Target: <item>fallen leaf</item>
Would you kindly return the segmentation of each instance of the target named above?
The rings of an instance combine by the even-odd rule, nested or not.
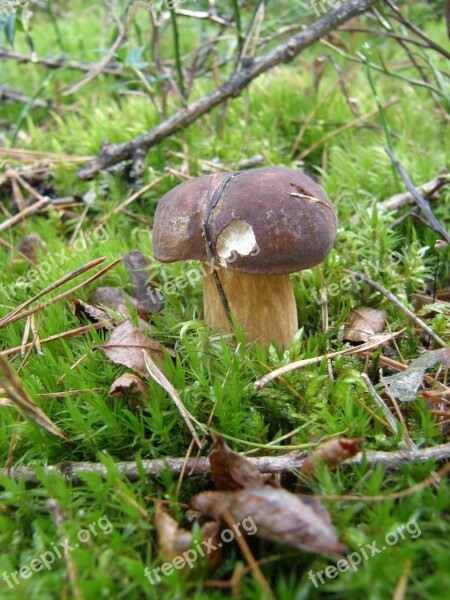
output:
[[[151,312],[158,312],[162,305],[159,294],[149,294],[148,288],[153,289],[149,282],[150,276],[149,272],[151,265],[149,258],[139,251],[132,251],[121,255],[131,283],[134,291],[134,295],[138,302],[137,310],[140,316],[147,320]]]
[[[111,386],[108,395],[110,397],[116,397],[125,396],[130,403],[132,407],[143,406],[145,405],[144,399],[148,399],[148,391],[147,387],[142,379],[136,375],[131,373],[125,373],[116,379]]]
[[[326,464],[329,469],[333,469],[349,458],[356,455],[360,450],[360,444],[366,439],[365,438],[345,438],[328,440],[313,450],[303,463],[300,472],[305,475],[311,474],[319,464]]]
[[[427,369],[433,366],[437,363],[441,363],[446,368],[450,368],[450,346],[441,349],[427,352],[411,362],[405,370],[394,375],[383,378],[392,395],[402,401],[406,402],[415,400],[417,391],[422,383]]]
[[[213,433],[214,443],[208,455],[212,475],[217,489],[224,490],[236,490],[265,484],[264,476],[261,473],[248,459],[237,452],[232,451],[221,436]]]
[[[64,440],[67,438],[60,428],[50,420],[47,416],[36,404],[27,391],[26,391],[14,370],[4,358],[0,356],[0,382],[8,398],[28,417],[54,436]]]
[[[121,364],[139,373],[146,373],[146,368],[143,354],[143,350],[147,351],[153,360],[164,363],[164,349],[172,356],[176,356],[173,352],[166,349],[160,344],[150,339],[130,321],[126,320],[114,328],[105,344],[94,346],[93,350],[99,349],[103,350],[109,359],[116,364]]]
[[[352,310],[347,323],[344,329],[343,338],[346,341],[361,342],[368,342],[371,336],[382,333],[385,325],[386,316],[386,312],[368,307],[359,307]]]
[[[71,298],[69,301],[69,306],[72,312],[79,322],[87,319],[90,323],[96,323],[103,322],[107,328],[110,328],[113,323],[113,319],[109,316],[107,312],[101,309],[91,305],[77,298]]]
[[[47,250],[47,246],[40,236],[36,232],[31,232],[23,237],[17,244],[16,249],[24,255],[28,257],[32,262],[36,263],[38,256],[38,249],[45,253]]]
[[[345,548],[339,541],[335,529],[325,508],[315,499],[292,494],[286,490],[269,486],[259,486],[238,491],[221,492],[217,491],[211,491],[200,493],[191,499],[191,506],[204,514],[216,519],[221,518],[224,510],[228,509],[236,523],[242,523],[247,519],[252,519],[256,528],[256,536],[312,552],[322,552],[335,553],[342,552]]]
[[[131,306],[137,310],[138,306],[138,301],[124,292],[121,288],[106,286],[95,288],[89,299],[92,304],[94,304],[106,306],[118,313],[126,317],[130,317],[130,314],[126,302]]]
[[[192,533],[185,529],[179,527],[177,523],[158,503],[156,509],[154,520],[158,541],[159,547],[165,559],[169,562],[193,546],[194,539]],[[200,531],[200,537],[201,541],[210,541],[215,546],[217,546],[220,527],[219,521],[214,521],[204,525]],[[211,553],[206,555],[211,562],[215,558],[217,562],[218,553]]]

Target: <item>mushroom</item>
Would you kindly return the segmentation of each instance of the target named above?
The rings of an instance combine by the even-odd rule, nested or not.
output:
[[[170,262],[192,259],[203,260],[204,319],[211,328],[220,332],[232,331],[227,308],[244,333],[247,341],[257,341],[264,347],[273,342],[280,348],[289,347],[298,328],[296,304],[289,274],[318,264],[329,254],[336,235],[337,222],[335,213],[330,201],[320,186],[308,176],[291,168],[279,166],[270,166],[246,171],[206,175],[183,182],[164,195],[158,203],[154,219],[153,240],[154,257],[161,262]]]

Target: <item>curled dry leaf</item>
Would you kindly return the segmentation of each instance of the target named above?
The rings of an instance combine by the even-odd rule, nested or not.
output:
[[[344,329],[343,336],[343,340],[361,343],[362,342],[367,342],[374,335],[382,333],[385,325],[386,315],[385,311],[375,309],[368,307],[357,307],[352,310],[347,323]]]
[[[113,323],[113,319],[109,316],[107,312],[101,309],[91,305],[77,298],[71,298],[69,301],[69,306],[72,312],[79,322],[81,322],[85,319],[92,323],[104,323],[106,328],[110,328]]]
[[[92,350],[99,349],[103,350],[109,359],[116,364],[121,364],[139,373],[145,373],[146,369],[143,352],[144,349],[153,360],[162,364],[164,363],[164,347],[158,343],[150,339],[142,332],[130,321],[126,320],[113,330],[105,344],[94,346]],[[166,350],[172,356],[176,356],[172,351]]]
[[[283,489],[277,489],[270,486],[258,486],[238,491],[212,491],[200,493],[191,499],[191,506],[204,514],[216,519],[220,519],[226,508],[231,514],[235,523],[245,523],[252,519],[256,529],[255,533],[259,537],[312,552],[322,552],[335,553],[342,552],[345,548],[339,541],[326,509],[314,498],[308,498],[295,495]]]
[[[36,404],[29,394],[22,385],[16,373],[7,361],[0,356],[0,383],[3,387],[8,398],[27,416],[51,434],[61,439],[67,439],[65,435],[58,426],[51,421],[47,416]]]
[[[360,450],[360,445],[366,438],[345,438],[328,440],[314,449],[310,455],[306,458],[301,467],[300,472],[305,475],[312,473],[319,464],[326,464],[329,469],[333,469],[346,460],[357,454]]]
[[[108,395],[110,397],[119,397],[123,396],[127,398],[132,407],[140,406],[144,406],[145,404],[144,400],[148,398],[148,391],[147,387],[142,379],[136,375],[131,373],[125,373],[116,379],[111,386]]]
[[[154,524],[156,529],[159,547],[166,561],[170,561],[192,547],[193,543],[193,536],[191,532],[178,526],[177,522],[162,508],[160,504],[157,504],[154,520]],[[204,525],[200,531],[200,535],[201,541],[209,541],[215,546],[217,546],[220,527],[219,521],[214,521]],[[216,562],[218,558],[218,553],[211,553],[207,555],[209,562]]]
[[[36,263],[38,256],[38,251],[47,252],[47,246],[40,236],[36,232],[31,232],[23,237],[17,244],[16,249],[24,255],[28,257],[32,262]]]
[[[402,401],[406,402],[415,400],[417,390],[422,383],[427,369],[433,366],[437,363],[442,363],[445,369],[450,367],[450,346],[441,349],[427,352],[411,362],[405,370],[394,375],[390,376],[384,378],[384,382],[389,388],[392,395]]]
[[[216,434],[212,434],[214,441],[208,456],[212,475],[217,489],[224,490],[237,490],[253,486],[264,485],[264,478],[260,471],[246,458],[237,452],[231,450],[222,437]]]

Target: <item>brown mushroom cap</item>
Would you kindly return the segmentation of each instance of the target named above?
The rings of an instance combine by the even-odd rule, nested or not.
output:
[[[153,249],[155,258],[163,263],[192,259],[208,261],[202,223],[209,203],[220,185],[226,183],[222,194],[216,193],[217,203],[211,211],[207,225],[212,255],[230,270],[250,274],[282,274],[302,270],[320,263],[330,251],[336,235],[337,222],[335,213],[330,201],[320,186],[308,176],[296,170],[280,166],[271,166],[237,173],[221,173],[203,176],[183,182],[164,195],[159,202],[155,214],[153,234]]]

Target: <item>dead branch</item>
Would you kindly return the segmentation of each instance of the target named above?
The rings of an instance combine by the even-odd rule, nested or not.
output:
[[[393,196],[379,203],[379,207],[384,210],[396,210],[408,204],[414,203],[414,199],[409,191],[407,191],[393,195]],[[443,168],[439,176],[425,183],[417,188],[418,191],[425,196],[434,190],[447,184],[444,178],[448,172],[447,168]]]
[[[389,148],[385,148],[386,151],[391,161],[402,178],[407,189],[422,212],[425,218],[427,225],[436,232],[439,233],[450,245],[450,234],[443,228],[434,215],[429,205],[429,202],[417,191],[405,170]]]
[[[20,90],[9,88],[5,86],[0,86],[0,102],[15,102],[28,104],[32,107],[41,108],[53,108],[56,106],[52,100],[48,99],[33,98],[26,95]]]
[[[122,475],[130,480],[139,480],[141,469],[149,479],[157,477],[168,468],[174,476],[179,475],[184,468],[189,475],[204,476],[209,472],[209,462],[207,458],[189,459],[186,466],[185,457],[177,458],[167,457],[163,459],[142,460],[139,466],[133,461],[116,463],[116,468]],[[381,464],[387,468],[395,469],[408,462],[417,461],[422,463],[429,460],[442,461],[450,458],[450,442],[414,452],[404,451],[385,452],[381,451],[365,451],[341,464],[358,464],[365,460],[369,466]],[[294,451],[281,456],[247,458],[263,473],[287,473],[300,468],[308,453]],[[43,467],[45,473],[61,473],[75,483],[79,483],[84,473],[98,473],[102,475],[107,475],[107,468],[103,463],[81,462],[68,461],[55,465],[50,465]],[[10,478],[17,480],[21,479],[29,483],[38,483],[39,479],[35,467],[21,466],[10,469]],[[0,469],[0,475],[6,475],[5,469]]]
[[[96,63],[72,60],[68,60],[64,58],[43,58],[19,53],[0,45],[0,58],[14,60],[19,63],[31,63],[41,65],[50,69],[57,69],[63,67],[74,70],[89,72],[98,64]],[[124,76],[124,71],[120,64],[113,61],[103,68],[103,72],[117,77],[121,77]]]
[[[239,96],[241,91],[260,75],[280,63],[291,61],[305,48],[351,18],[365,11],[374,4],[377,0],[349,0],[316,21],[308,28],[282,42],[273,49],[262,56],[248,62],[245,68],[232,74],[225,83],[208,94],[187,105],[173,115],[145,133],[126,142],[114,145],[109,145],[99,152],[96,158],[78,170],[78,176],[82,179],[89,179],[101,170],[124,160],[130,159],[138,147],[147,149],[179,130],[189,125],[203,115],[207,113],[227,99]]]

